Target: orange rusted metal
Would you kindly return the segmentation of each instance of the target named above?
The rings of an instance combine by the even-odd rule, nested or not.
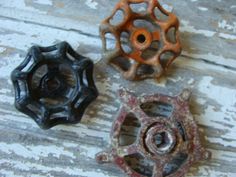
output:
[[[181,46],[179,36],[179,21],[175,14],[167,11],[163,8],[157,0],[120,0],[113,11],[112,15],[105,19],[100,26],[100,34],[103,44],[104,58],[117,69],[122,72],[124,77],[129,80],[139,80],[147,78],[159,78],[170,65],[181,53]],[[110,50],[107,47],[109,39],[105,36],[109,33],[114,37],[116,41],[114,49]],[[144,12],[136,12],[130,7],[133,5],[146,4],[147,8]],[[123,12],[123,18],[121,22],[117,24],[112,24],[111,22],[116,16],[118,11]],[[131,52],[125,52],[123,44],[129,45]],[[169,32],[173,29],[174,30],[173,34],[174,40],[170,40]],[[143,25],[134,25],[137,20],[143,21]],[[122,35],[123,33],[127,33],[126,42],[124,42]],[[153,42],[158,42],[158,47],[156,48],[152,47]],[[148,56],[147,50],[151,50],[152,55]],[[144,25],[145,22],[149,24],[149,26]],[[147,57],[143,55],[147,53]],[[164,16],[164,21],[162,18]]]

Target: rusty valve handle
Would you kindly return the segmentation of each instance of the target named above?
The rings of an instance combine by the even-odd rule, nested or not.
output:
[[[173,97],[165,95],[159,94],[138,98],[131,93],[125,90],[121,90],[119,95],[122,103],[118,116],[114,122],[111,132],[111,147],[109,150],[98,153],[96,157],[97,162],[104,163],[112,162],[122,169],[125,173],[132,177],[142,177],[147,176],[158,177],[162,177],[166,176],[171,177],[182,177],[188,171],[192,164],[200,160],[209,159],[212,154],[203,148],[200,142],[197,126],[189,110],[189,105],[188,101],[190,96],[190,91],[186,89],[180,95]],[[137,135],[135,142],[128,145],[121,145],[119,138],[121,135],[122,126],[130,113],[137,118],[141,125]],[[145,175],[130,165],[126,159],[129,156],[136,155],[141,154],[146,159],[152,163],[152,173]],[[149,105],[151,103],[159,103],[169,105],[173,108],[171,115],[169,117],[160,112],[161,115],[150,115],[142,108],[145,104]]]
[[[177,17],[172,13],[167,11],[159,4],[158,0],[120,0],[113,11],[112,15],[105,19],[100,26],[100,34],[103,44],[104,57],[108,63],[113,65],[117,69],[122,72],[124,77],[129,80],[139,80],[147,78],[159,78],[181,52],[181,48],[179,36],[179,22]],[[146,4],[147,8],[144,12],[136,12],[130,7],[134,4],[140,4],[142,3]],[[117,14],[120,10],[123,14],[123,21],[117,24],[112,24],[112,20]],[[114,49],[108,49],[109,38],[105,36],[110,33],[116,41]],[[124,39],[130,46],[130,51],[126,51],[123,45]],[[156,41],[158,47],[153,47]],[[135,23],[141,20],[141,24],[137,24]],[[151,48],[152,52],[146,52]],[[126,33],[125,37],[121,36]],[[170,33],[172,29],[174,33]],[[144,24],[149,23],[149,26]],[[162,18],[163,15],[166,18]],[[151,28],[153,28],[151,32]],[[148,54],[153,53],[155,54]]]
[[[93,80],[93,62],[90,60],[76,53],[67,42],[61,42],[61,43],[48,47],[33,46],[29,51],[24,61],[12,72],[11,77],[14,86],[15,94],[15,105],[18,110],[31,117],[42,129],[48,129],[59,124],[70,124],[78,123],[82,117],[85,110],[92,101],[99,95]]]

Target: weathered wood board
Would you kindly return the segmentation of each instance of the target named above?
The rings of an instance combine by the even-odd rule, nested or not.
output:
[[[169,8],[172,7],[181,20],[181,38],[183,46],[183,53],[176,61],[167,74],[157,82],[152,80],[148,80],[141,82],[132,82],[126,81],[112,68],[104,63],[101,54],[101,43],[98,33],[98,27],[101,20],[110,13],[117,1],[101,0],[79,0],[75,1],[67,0],[0,0],[0,7],[0,146],[0,176],[32,176],[43,177],[47,176],[112,177],[124,177],[124,173],[111,164],[103,165],[97,164],[94,159],[95,154],[109,147],[109,133],[112,123],[119,108],[119,101],[116,96],[117,90],[121,87],[127,87],[138,95],[160,92],[173,95],[187,87],[192,89],[191,110],[198,124],[203,144],[206,148],[212,152],[212,160],[198,163],[191,169],[187,176],[236,177],[236,49],[236,0],[217,0],[213,1],[187,0],[176,1],[170,0],[165,1]],[[66,39],[80,53],[94,60],[96,64],[95,76],[100,95],[86,113],[81,123],[73,126],[59,126],[47,131],[41,130],[31,119],[15,110],[13,105],[14,95],[10,79],[10,73],[23,59],[29,47],[34,44],[47,46]]]

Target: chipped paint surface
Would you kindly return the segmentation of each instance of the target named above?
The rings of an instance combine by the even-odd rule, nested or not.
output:
[[[48,5],[52,6],[53,4],[52,0],[33,0],[33,2],[44,5]]]
[[[182,24],[182,27],[181,28],[184,33],[184,31],[189,32],[203,35],[207,37],[213,37],[216,33],[216,32],[208,30],[197,29],[190,25],[188,21],[182,20],[180,20]]]
[[[236,22],[233,22],[233,24],[229,24],[226,20],[223,20],[219,22],[218,25],[219,28],[226,29],[231,31],[235,33],[236,33]]]
[[[116,95],[117,90],[121,87],[127,87],[138,95],[151,94],[158,92],[174,95],[185,87],[191,87],[193,91],[193,97],[191,102],[192,112],[200,128],[200,135],[207,150],[212,151],[212,160],[192,167],[187,177],[200,177],[204,176],[217,177],[236,177],[236,151],[235,112],[236,54],[234,49],[235,43],[235,18],[233,14],[235,7],[235,3],[231,1],[214,1],[184,0],[180,3],[177,1],[165,0],[165,3],[174,8],[173,12],[177,14],[182,22],[180,29],[184,46],[183,55],[178,58],[165,76],[159,81],[129,82],[122,79],[121,75],[103,62],[101,54],[101,42],[99,38],[98,25],[103,18],[111,13],[115,1],[100,0],[99,3],[107,5],[99,7],[98,1],[87,1],[89,6],[83,1],[60,0],[65,6],[59,6],[52,0],[0,0],[0,120],[0,157],[0,176],[21,177],[29,176],[42,177],[49,176],[70,177],[75,176],[124,177],[124,174],[112,165],[106,166],[97,165],[93,157],[97,153],[109,147],[110,131],[112,124],[120,105]],[[13,91],[9,77],[12,70],[24,58],[28,48],[34,44],[38,44],[47,46],[62,40],[66,40],[83,55],[90,57],[96,62],[95,72],[94,74],[100,94],[97,100],[92,106],[91,110],[87,111],[81,123],[74,126],[60,126],[48,131],[41,131],[33,121],[15,110],[13,106]],[[221,5],[222,11],[211,11]],[[203,7],[209,9],[206,11],[200,11],[197,7]],[[198,20],[204,18],[204,21]]]
[[[34,12],[40,13],[44,14],[46,12],[40,11],[32,7],[28,6],[25,0],[8,0],[10,1],[2,0],[4,1],[0,1],[2,2],[0,3],[2,7],[7,7],[8,9],[8,7],[12,8],[16,8],[16,7],[22,10]],[[41,1],[42,3],[42,0]]]
[[[221,33],[220,32],[219,37],[226,39],[232,40],[236,40],[236,35],[224,34],[226,33]]]
[[[204,7],[198,7],[199,10],[204,11],[208,11],[208,8]]]
[[[65,150],[63,147],[58,147],[54,145],[46,146],[41,145],[37,146],[23,146],[19,144],[12,144],[0,143],[0,151],[1,151],[8,154],[14,154],[20,156],[24,158],[34,159],[35,160],[39,160],[39,156],[42,157],[47,157],[50,155],[52,155],[52,157],[60,158],[60,156],[66,156],[70,158],[75,159],[76,158],[74,154]]]
[[[230,34],[224,33],[220,32],[222,33],[216,33],[218,32],[206,30],[196,29],[192,26],[190,26],[188,21],[185,21],[181,20],[182,26],[183,24],[181,31],[184,31],[192,33],[204,35],[206,37],[212,37],[216,35],[222,38],[231,40],[235,40],[236,38],[236,34]],[[224,20],[223,22],[219,23],[219,27],[224,29],[231,30],[234,32],[236,31],[236,26],[227,25]]]
[[[174,8],[172,5],[166,4],[162,4],[163,8],[169,12],[173,12]]]
[[[97,9],[97,7],[98,3],[94,0],[86,0],[85,3],[86,5],[92,9]]]
[[[6,48],[2,47],[0,47],[0,53],[2,53],[6,51]]]
[[[217,56],[211,53],[205,54],[197,54],[191,53],[187,51],[182,51],[183,55],[184,55],[198,59],[206,59],[208,61],[225,66],[227,66],[231,67],[236,68],[236,62],[235,58],[228,58],[224,57],[221,55],[219,55]]]
[[[0,160],[0,163],[1,165],[6,164],[11,164],[11,168],[12,167],[16,169],[24,171],[28,171],[36,169],[40,171],[42,171],[42,173],[47,174],[52,172],[63,173],[68,176],[75,176],[79,174],[80,175],[88,177],[92,177],[96,176],[103,177],[114,177],[103,173],[98,170],[92,170],[92,169],[88,171],[88,170],[81,169],[77,167],[72,168],[68,166],[66,167],[60,167],[46,166],[35,163],[25,163],[21,161],[14,161],[4,160]],[[14,177],[14,172],[8,172],[4,170],[7,175],[11,173]],[[54,175],[50,175],[50,174],[48,175],[52,176]]]
[[[223,87],[219,85],[214,85],[213,82],[214,79],[211,77],[204,77],[200,83],[199,84],[199,91],[204,94],[210,99],[214,100],[217,104],[219,106],[215,107],[212,105],[208,105],[204,112],[204,114],[200,116],[202,117],[196,116],[203,121],[201,123],[205,125],[205,126],[210,125],[218,129],[225,133],[223,133],[219,136],[217,137],[207,138],[210,142],[214,142],[218,144],[222,144],[224,146],[234,147],[236,143],[235,132],[234,132],[230,130],[235,129],[236,123],[236,118],[235,120],[236,115],[235,106],[236,94],[236,90]],[[230,141],[222,141],[222,139],[226,139],[224,140],[230,139]],[[212,117],[212,119],[207,119],[203,119],[208,117]],[[220,111],[216,112],[215,109],[220,109]],[[216,107],[220,106],[220,108]]]

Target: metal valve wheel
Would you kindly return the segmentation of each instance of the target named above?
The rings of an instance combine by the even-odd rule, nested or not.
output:
[[[116,5],[112,15],[105,19],[100,26],[100,34],[103,44],[104,58],[117,69],[122,72],[125,78],[131,80],[138,80],[148,78],[159,78],[181,52],[181,48],[179,36],[179,22],[177,17],[172,13],[167,11],[161,6],[157,0],[120,0],[120,2]],[[141,13],[134,5],[138,5],[143,4],[147,7]],[[108,45],[112,38],[116,41],[113,48],[109,48]],[[114,22],[113,21],[115,18],[120,19]],[[143,7],[139,8],[142,10]]]
[[[189,105],[188,101],[190,97],[190,90],[184,90],[180,95],[173,97],[159,94],[137,98],[131,93],[124,90],[121,90],[119,94],[122,104],[118,116],[114,122],[111,132],[111,147],[109,150],[96,154],[96,160],[100,163],[106,163],[111,162],[115,164],[131,177],[142,177],[146,176],[157,177],[182,177],[196,161],[210,158],[211,154],[203,148],[200,142],[197,126],[189,110]],[[131,124],[132,120],[138,128],[136,132],[136,137],[128,143],[123,143],[121,138],[122,134],[122,129],[125,129],[125,135],[127,139],[129,139],[128,132],[131,128]],[[123,128],[124,123],[128,123],[127,127]]]
[[[65,42],[61,42],[61,43],[48,47],[33,46],[29,51],[24,61],[13,71],[11,76],[15,91],[15,105],[18,110],[31,117],[42,129],[48,129],[59,124],[70,124],[78,123],[82,117],[85,110],[90,103],[99,95],[93,80],[93,62],[90,60],[76,53],[69,44]]]

